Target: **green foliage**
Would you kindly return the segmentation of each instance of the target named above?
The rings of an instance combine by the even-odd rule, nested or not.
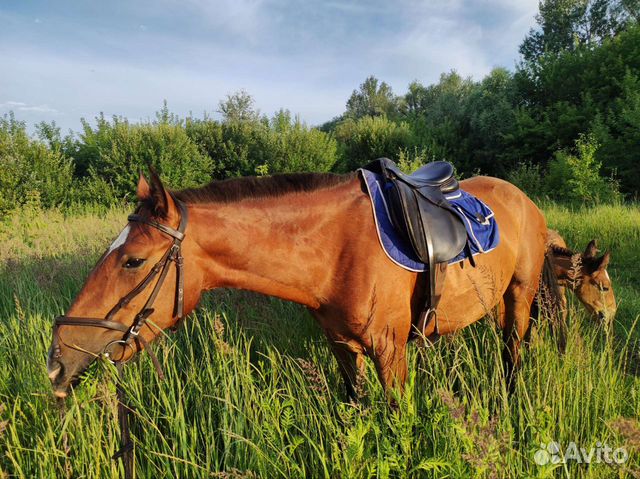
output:
[[[49,148],[44,142],[30,138],[26,131],[26,125],[22,122],[16,121],[13,115],[0,117],[0,215],[25,204],[48,207],[56,206],[65,202],[73,177],[73,163],[69,158],[65,157],[58,145]]]
[[[114,117],[110,122],[102,116],[96,118],[96,126],[92,127],[88,122],[83,121],[83,131],[77,146],[77,157],[91,178],[99,178],[112,185],[116,195],[121,198],[133,197],[139,174],[150,166],[156,167],[170,187],[179,188],[195,186],[209,181],[213,168],[211,159],[201,153],[195,143],[190,139],[182,125],[168,117],[162,116],[162,111],[157,122],[133,125],[125,120]]]
[[[506,179],[522,190],[524,192],[531,198],[541,198],[546,192],[546,190],[541,165],[523,162],[507,173]]]
[[[262,149],[263,139],[269,127],[261,121],[233,121],[225,123],[220,123],[210,119],[198,119],[188,118],[185,125],[187,134],[197,146],[202,155],[212,159],[212,174],[214,178],[219,179],[236,176],[242,176],[255,174],[256,168],[261,165],[265,164],[267,160]]]
[[[390,86],[386,82],[381,82],[373,76],[370,76],[360,85],[359,90],[354,90],[347,102],[344,117],[353,119],[357,119],[368,116],[380,116],[395,117],[398,110],[398,101],[394,95]]]
[[[258,121],[260,117],[259,111],[255,109],[255,100],[249,93],[244,90],[239,91],[226,96],[225,100],[219,102],[219,111],[222,115],[225,122],[243,122],[247,121],[252,122]]]
[[[202,154],[213,159],[214,170],[213,178],[223,179],[232,176],[238,176],[308,171],[325,172],[331,170],[337,158],[337,143],[329,134],[307,126],[297,118],[293,119],[288,111],[282,110],[275,114],[271,120],[262,119],[227,120],[221,123],[206,118],[202,120],[189,118],[185,122],[186,133],[198,147]]]
[[[376,117],[366,116],[357,120],[348,118],[338,125],[335,133],[342,149],[341,153],[342,159],[339,168],[343,171],[352,171],[379,157],[386,157],[395,158],[401,148],[411,147],[413,143],[412,133],[408,124],[403,122],[399,123],[394,122],[383,116]]]
[[[476,86],[471,91],[465,106],[465,115],[468,119],[468,153],[461,158],[462,167],[467,171],[474,169],[479,169],[484,172],[504,177],[509,165],[503,160],[504,156],[503,148],[505,136],[511,132],[516,121],[517,112],[514,108],[516,92],[512,74],[504,68],[495,68]]]
[[[638,102],[638,83],[640,76],[640,25],[632,24],[614,37],[605,39],[599,47],[584,46],[555,55],[545,55],[536,62],[535,68],[525,68],[516,73],[514,80],[522,101],[527,103],[526,113],[518,116],[514,131],[507,146],[510,156],[515,156],[524,142],[532,156],[518,159],[546,163],[555,150],[570,148],[581,133],[594,133],[601,145],[597,154],[607,173],[619,174],[622,190],[627,193],[639,192],[637,156],[640,152],[637,139],[636,113]]]
[[[620,200],[617,183],[600,175],[601,163],[596,160],[596,153],[599,146],[592,136],[581,135],[575,144],[575,151],[571,152],[564,150],[558,151],[549,165],[549,169],[545,183],[551,197],[578,203],[599,203],[616,202]]]
[[[293,119],[289,111],[279,110],[272,119],[263,145],[266,158],[265,165],[270,173],[303,172],[307,171],[316,172],[330,172],[337,159],[337,141],[329,135],[317,129],[310,128],[297,118]]]
[[[414,138],[414,143],[428,149],[437,159],[445,159],[460,164],[469,164],[469,158],[467,140],[469,125],[467,114],[467,106],[468,100],[476,85],[468,78],[463,78],[454,71],[447,74],[442,74],[438,83],[427,87],[415,82],[409,88],[409,92],[405,97],[405,102],[407,106],[407,115]]]
[[[413,149],[405,148],[399,149],[396,161],[399,167],[406,173],[411,173],[427,163],[436,159],[429,156],[427,151],[424,149],[419,149],[415,146]]]
[[[520,50],[526,62],[534,63],[546,54],[556,54],[566,51],[570,51],[580,47],[597,45],[607,38],[613,37],[622,30],[640,14],[640,3],[634,0],[542,0],[539,5],[539,12],[536,18],[538,25],[538,29],[531,29],[521,45]]]

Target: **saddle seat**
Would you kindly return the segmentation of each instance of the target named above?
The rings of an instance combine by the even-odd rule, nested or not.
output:
[[[421,167],[409,175],[404,174],[403,172],[396,168],[393,169],[394,174],[410,185],[417,188],[428,187],[438,187],[443,193],[448,194],[455,192],[459,189],[459,184],[457,180],[454,176],[454,169],[450,162],[443,161],[435,161]]]

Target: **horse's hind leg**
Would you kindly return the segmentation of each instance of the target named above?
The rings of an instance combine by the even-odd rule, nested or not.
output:
[[[520,346],[528,330],[530,321],[530,311],[536,292],[536,287],[527,282],[521,282],[514,278],[504,294],[504,315],[503,336],[505,343],[505,347],[502,354],[506,378],[509,390],[512,390],[514,383],[514,375],[520,365]]]
[[[329,343],[332,351],[338,363],[340,372],[345,384],[346,394],[349,401],[358,401],[358,381],[362,379],[365,367],[363,354],[354,351],[346,345],[334,341],[329,338]]]

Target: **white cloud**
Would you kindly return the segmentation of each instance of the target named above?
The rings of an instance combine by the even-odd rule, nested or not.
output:
[[[19,111],[26,111],[44,113],[56,113],[59,111],[53,108],[52,108],[45,104],[41,105],[25,106],[18,108]]]
[[[56,109],[52,108],[45,104],[37,105],[30,105],[26,103],[22,102],[12,101],[7,101],[0,104],[0,109],[4,110],[8,110],[26,112],[53,113],[57,113]]]
[[[26,106],[26,103],[22,102],[12,101],[8,101],[1,104],[0,103],[0,107],[11,107],[15,108],[19,107]]]

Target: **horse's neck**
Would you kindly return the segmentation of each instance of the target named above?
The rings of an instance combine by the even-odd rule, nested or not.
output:
[[[198,204],[190,206],[190,232],[205,253],[202,263],[205,289],[224,287],[250,290],[303,304],[316,309],[322,301],[324,289],[331,283],[336,256],[345,243],[343,236],[348,220],[347,212],[352,202],[361,192],[351,181],[343,185],[320,190],[259,199],[249,199],[226,204]]]

